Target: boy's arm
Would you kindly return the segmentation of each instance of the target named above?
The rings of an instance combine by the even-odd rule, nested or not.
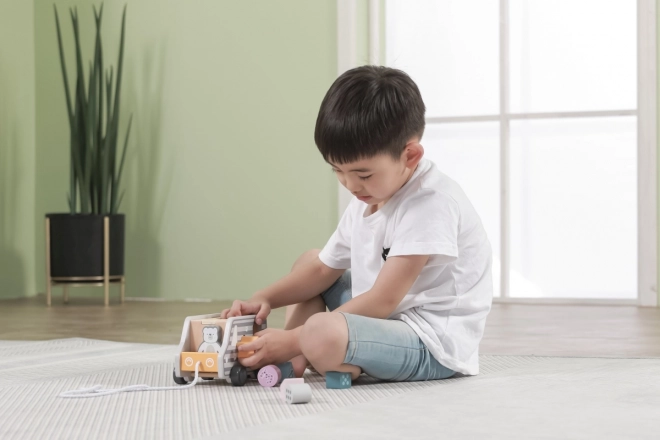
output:
[[[414,283],[429,259],[429,255],[407,255],[389,257],[381,269],[373,287],[368,291],[354,298],[335,310],[337,312],[343,312],[376,318],[385,319],[394,311]]]
[[[344,273],[345,269],[334,269],[326,265],[317,257],[307,262],[301,264],[294,270],[284,277],[267,287],[257,292],[253,295],[252,300],[267,302],[270,306],[273,309],[306,301],[326,290]]]
[[[277,308],[306,301],[326,290],[344,273],[345,269],[334,269],[326,265],[318,258],[298,265],[295,270],[271,285],[255,293],[248,302],[235,301],[231,309],[223,311],[223,317],[241,315],[243,311],[258,310],[256,322],[260,321],[259,317],[265,307],[266,311],[263,316],[265,318],[271,308]],[[257,368],[272,363],[280,363],[291,359],[301,354],[299,343],[299,338],[302,325],[291,330],[267,329],[257,334],[261,336],[256,340],[240,346],[238,351],[257,351],[253,356],[242,359],[241,363],[245,366]]]

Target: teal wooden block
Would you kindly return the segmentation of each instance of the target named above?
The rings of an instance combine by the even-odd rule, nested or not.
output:
[[[281,378],[280,382],[285,379],[290,378],[294,378],[295,376],[293,368],[291,362],[285,362],[277,365],[281,372]]]
[[[351,387],[352,382],[350,373],[339,372],[333,371],[328,371],[326,374],[326,389],[347,389]]]

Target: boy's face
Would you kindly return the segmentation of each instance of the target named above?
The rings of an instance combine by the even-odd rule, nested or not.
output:
[[[412,175],[423,155],[424,150],[416,139],[407,144],[399,160],[395,160],[387,153],[341,165],[329,162],[340,183],[361,201],[369,205],[377,205],[379,209],[386,202],[407,182]]]

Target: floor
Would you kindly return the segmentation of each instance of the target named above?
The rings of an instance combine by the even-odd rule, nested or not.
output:
[[[481,354],[604,357],[660,357],[660,308],[640,308],[632,306],[605,306],[494,304],[488,319],[481,347]],[[191,315],[220,312],[229,302],[199,302],[129,301],[122,305],[113,302],[109,308],[103,307],[102,298],[72,297],[68,304],[64,304],[54,291],[53,305],[49,309],[45,304],[45,297],[41,296],[30,298],[0,301],[0,340],[41,340],[77,337],[127,342],[140,342],[164,344],[178,344],[184,318]],[[283,327],[284,310],[275,310],[269,318],[269,327]]]
[[[287,440],[302,438],[337,440],[343,438],[436,440],[440,438],[506,440],[551,439],[594,440],[644,439],[658,440],[658,411],[660,407],[660,359],[614,359],[608,358],[481,355],[480,374],[475,377],[458,377],[434,381],[397,382],[379,381],[363,376],[348,389],[326,389],[325,380],[319,374],[308,371],[304,381],[312,390],[311,402],[300,405],[288,405],[282,402],[279,389],[263,387],[253,380],[243,387],[233,387],[223,381],[203,381],[188,390],[178,386],[176,391],[133,393],[86,399],[62,399],[60,393],[98,385],[104,388],[115,389],[131,385],[171,386],[174,346],[71,338],[51,341],[0,341],[0,439],[11,439],[214,439]]]
[[[185,316],[221,311],[229,302],[131,302],[104,307],[101,296],[95,298],[73,297],[68,305],[55,296],[52,307],[47,307],[43,297],[0,301],[0,390],[1,438],[211,438],[290,439],[292,431],[302,438],[410,438],[410,420],[416,421],[414,438],[437,439],[438,432],[455,439],[487,438],[513,440],[533,438],[616,439],[622,438],[657,439],[657,413],[660,403],[660,308],[602,306],[495,304],[489,317],[481,347],[481,375],[474,377],[405,383],[373,381],[355,384],[348,390],[326,390],[323,379],[309,371],[305,381],[313,388],[313,401],[305,405],[284,405],[278,397],[278,390],[259,386],[232,387],[220,381],[205,381],[181,392],[127,393],[113,398],[61,399],[59,393],[98,384],[113,389],[132,384],[171,385],[173,345],[177,344]],[[268,320],[271,327],[283,326],[283,311],[275,311]],[[87,338],[31,343],[6,341],[72,338]],[[161,343],[166,345],[120,344],[108,341]],[[605,359],[642,357],[654,359]]]

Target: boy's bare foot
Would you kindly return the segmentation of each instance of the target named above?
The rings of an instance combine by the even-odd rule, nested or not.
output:
[[[308,361],[302,354],[290,360],[292,365],[294,372],[295,377],[303,377],[305,370],[308,365]]]

